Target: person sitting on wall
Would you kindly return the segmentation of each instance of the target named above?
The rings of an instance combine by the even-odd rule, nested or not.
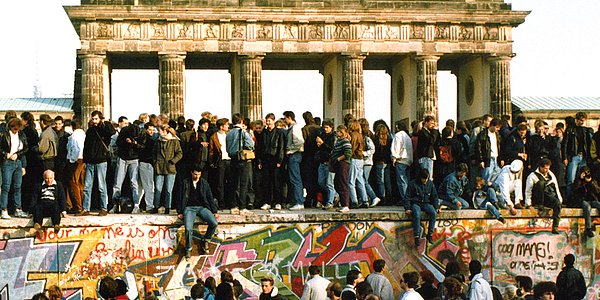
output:
[[[445,177],[442,183],[439,188],[439,195],[441,202],[441,204],[446,206],[453,210],[457,210],[469,208],[469,203],[465,200],[462,197],[465,192],[468,182],[467,174],[468,170],[468,166],[462,162],[461,164],[457,165],[456,170]]]
[[[556,177],[550,170],[551,162],[548,158],[540,160],[538,168],[527,177],[525,193],[525,202],[526,206],[531,206],[532,202],[537,206],[550,208],[553,210],[552,221],[553,219],[552,230],[552,234],[558,234],[558,227],[560,219],[561,206],[563,201],[558,188]]]
[[[506,221],[501,215],[499,211],[496,206],[497,204],[497,198],[495,190],[491,187],[487,185],[485,180],[481,177],[477,177],[475,181],[475,190],[473,194],[473,202],[475,207],[479,209],[486,209],[499,221],[505,225]]]
[[[61,218],[66,216],[67,205],[65,191],[62,184],[55,180],[55,173],[51,170],[46,170],[43,174],[44,179],[43,183],[38,183],[33,192],[31,206],[31,210],[33,214],[34,228],[41,236],[42,230],[43,217],[51,217],[55,232],[59,232]]]
[[[421,210],[425,211],[429,216],[429,226],[426,238],[429,243],[433,243],[432,235],[434,230],[437,214],[439,211],[439,199],[435,187],[430,179],[430,175],[428,169],[421,169],[419,176],[419,178],[414,179],[409,186],[406,200],[404,204],[406,213],[408,216],[412,216],[413,231],[415,238],[415,245],[417,248],[420,244],[421,233],[420,235],[420,228]]]
[[[594,231],[592,228],[591,209],[593,208],[600,209],[600,186],[597,181],[592,178],[592,174],[590,168],[586,166],[581,168],[579,177],[577,178],[572,187],[571,199],[572,199],[571,203],[576,202],[580,204],[577,206],[583,208],[585,223],[585,235],[588,237],[594,237]]]
[[[520,206],[523,199],[522,180],[523,161],[517,159],[512,161],[509,165],[505,165],[498,176],[493,183],[493,185],[498,192],[498,205],[502,208],[508,208],[511,215],[516,215],[517,211],[515,207]],[[514,197],[514,203],[511,198]]]
[[[208,226],[206,232],[201,240],[201,254],[206,254],[208,251],[208,241],[212,238],[216,231],[218,214],[217,213],[218,208],[208,183],[202,176],[202,166],[198,164],[193,167],[190,178],[184,181],[181,194],[182,198],[181,207],[178,208],[178,218],[184,221],[186,245],[186,258],[191,258],[193,230],[195,218],[199,216],[201,220],[207,222]]]

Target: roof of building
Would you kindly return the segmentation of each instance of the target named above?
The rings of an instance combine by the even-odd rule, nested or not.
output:
[[[528,97],[512,96],[512,104],[522,111],[538,111],[557,110],[580,111],[600,111],[600,97]]]
[[[0,111],[5,111],[12,110],[16,111],[45,112],[72,112],[73,98],[0,98]]]

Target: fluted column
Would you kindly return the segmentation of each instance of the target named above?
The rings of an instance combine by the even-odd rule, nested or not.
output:
[[[87,124],[91,117],[91,113],[96,110],[103,112],[104,110],[104,82],[103,65],[107,55],[97,54],[83,54],[79,56],[81,63],[81,114],[83,124]]]
[[[418,120],[423,120],[424,116],[431,115],[438,119],[438,96],[437,73],[437,63],[439,59],[439,56],[429,55],[421,55],[416,57],[417,65],[417,105],[416,109],[417,113],[416,118]]]
[[[184,115],[185,87],[185,54],[181,53],[167,53],[163,54],[159,54],[159,98],[160,112],[168,114],[173,119]]]
[[[356,118],[363,118],[365,114],[364,105],[364,92],[363,69],[363,62],[366,56],[362,55],[351,55],[341,55],[342,67],[342,117],[349,113],[353,115]]]
[[[500,56],[494,56],[489,58],[490,66],[490,106],[491,114],[495,116],[512,115],[511,89],[510,88],[510,62],[512,58],[510,55],[504,55]]]
[[[240,112],[243,116],[248,118],[253,121],[262,119],[262,64],[263,56],[257,55],[244,55],[239,56],[240,68]]]

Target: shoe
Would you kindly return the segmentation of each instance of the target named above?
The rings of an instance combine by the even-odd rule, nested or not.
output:
[[[154,207],[156,208],[152,208],[150,211],[151,214],[158,214],[159,211],[158,207]]]
[[[343,208],[339,209],[339,212],[342,213],[349,213],[350,209],[349,207],[341,207]]]
[[[29,215],[20,209],[16,209],[15,212],[15,217],[20,218],[27,218],[28,216]]]
[[[108,214],[109,213],[105,210],[101,210],[98,214],[98,216],[107,216]]]
[[[232,214],[234,214],[239,215],[240,213],[240,209],[237,207],[235,207],[231,209],[230,212]]]
[[[594,231],[590,228],[589,228],[585,230],[585,235],[589,238],[591,238],[595,236],[595,235]]]
[[[419,247],[420,245],[420,237],[415,237],[414,239],[415,247]]]
[[[112,214],[114,214],[116,210],[117,205],[114,205],[108,212]]]
[[[426,237],[426,239],[429,244],[433,244],[433,242],[432,235],[428,234]]]
[[[517,215],[517,211],[514,207],[510,207],[509,205],[509,211],[511,215]]]
[[[369,208],[369,204],[366,202],[364,202],[360,204],[359,208]]]
[[[134,214],[138,214],[140,213],[140,209],[139,206],[135,206],[132,211],[131,213]]]
[[[267,210],[271,209],[271,206],[269,204],[266,204],[262,205],[260,209],[263,210]]]
[[[283,207],[279,204],[276,204],[275,206],[275,210],[281,210],[282,208]]]
[[[59,225],[54,225],[54,226],[53,230],[54,228],[54,233],[58,233],[61,228],[61,226]]]
[[[317,208],[324,208],[324,205],[322,204],[323,203],[317,202],[315,206]]]
[[[75,215],[77,216],[89,216],[90,214],[90,212],[85,210],[82,210]]]
[[[499,217],[498,220],[500,222],[503,224],[506,224],[506,220],[502,217]]]
[[[524,207],[520,204],[522,203],[518,203],[513,207],[516,209],[521,209]]]
[[[4,219],[11,219],[10,215],[9,215],[7,210],[2,210],[1,214],[1,218]]]
[[[297,204],[289,208],[289,210],[302,210],[304,209],[304,205],[300,204]]]
[[[330,204],[326,204],[323,208],[323,210],[330,210],[334,208],[333,204],[329,203]]]
[[[554,234],[559,234],[558,228],[556,227],[552,227],[551,233]]]
[[[188,261],[191,257],[192,253],[192,249],[187,249],[185,252],[185,257]]]
[[[358,204],[351,203],[349,207],[349,208],[354,209],[355,209],[359,208]]]
[[[40,236],[43,234],[43,230],[41,225],[39,223],[35,223],[34,226],[34,228],[37,234]]]
[[[164,213],[165,215],[169,215],[170,213],[170,208],[165,208]]]
[[[378,205],[381,201],[381,199],[377,197],[372,200],[372,205],[371,203],[370,207],[374,207]]]

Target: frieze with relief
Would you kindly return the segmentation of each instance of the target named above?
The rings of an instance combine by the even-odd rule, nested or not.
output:
[[[204,24],[203,28],[204,36],[207,39],[218,39],[220,35],[220,26],[217,24],[210,23],[208,24]]]
[[[258,40],[271,40],[273,37],[272,29],[272,25],[268,24],[259,24],[257,27],[256,36]]]
[[[324,38],[324,32],[323,25],[321,24],[310,24],[308,28],[308,39],[311,40],[320,40]]]
[[[245,39],[246,37],[246,30],[245,25],[241,24],[234,24],[230,27],[231,29],[231,35],[230,35],[232,39]]]

